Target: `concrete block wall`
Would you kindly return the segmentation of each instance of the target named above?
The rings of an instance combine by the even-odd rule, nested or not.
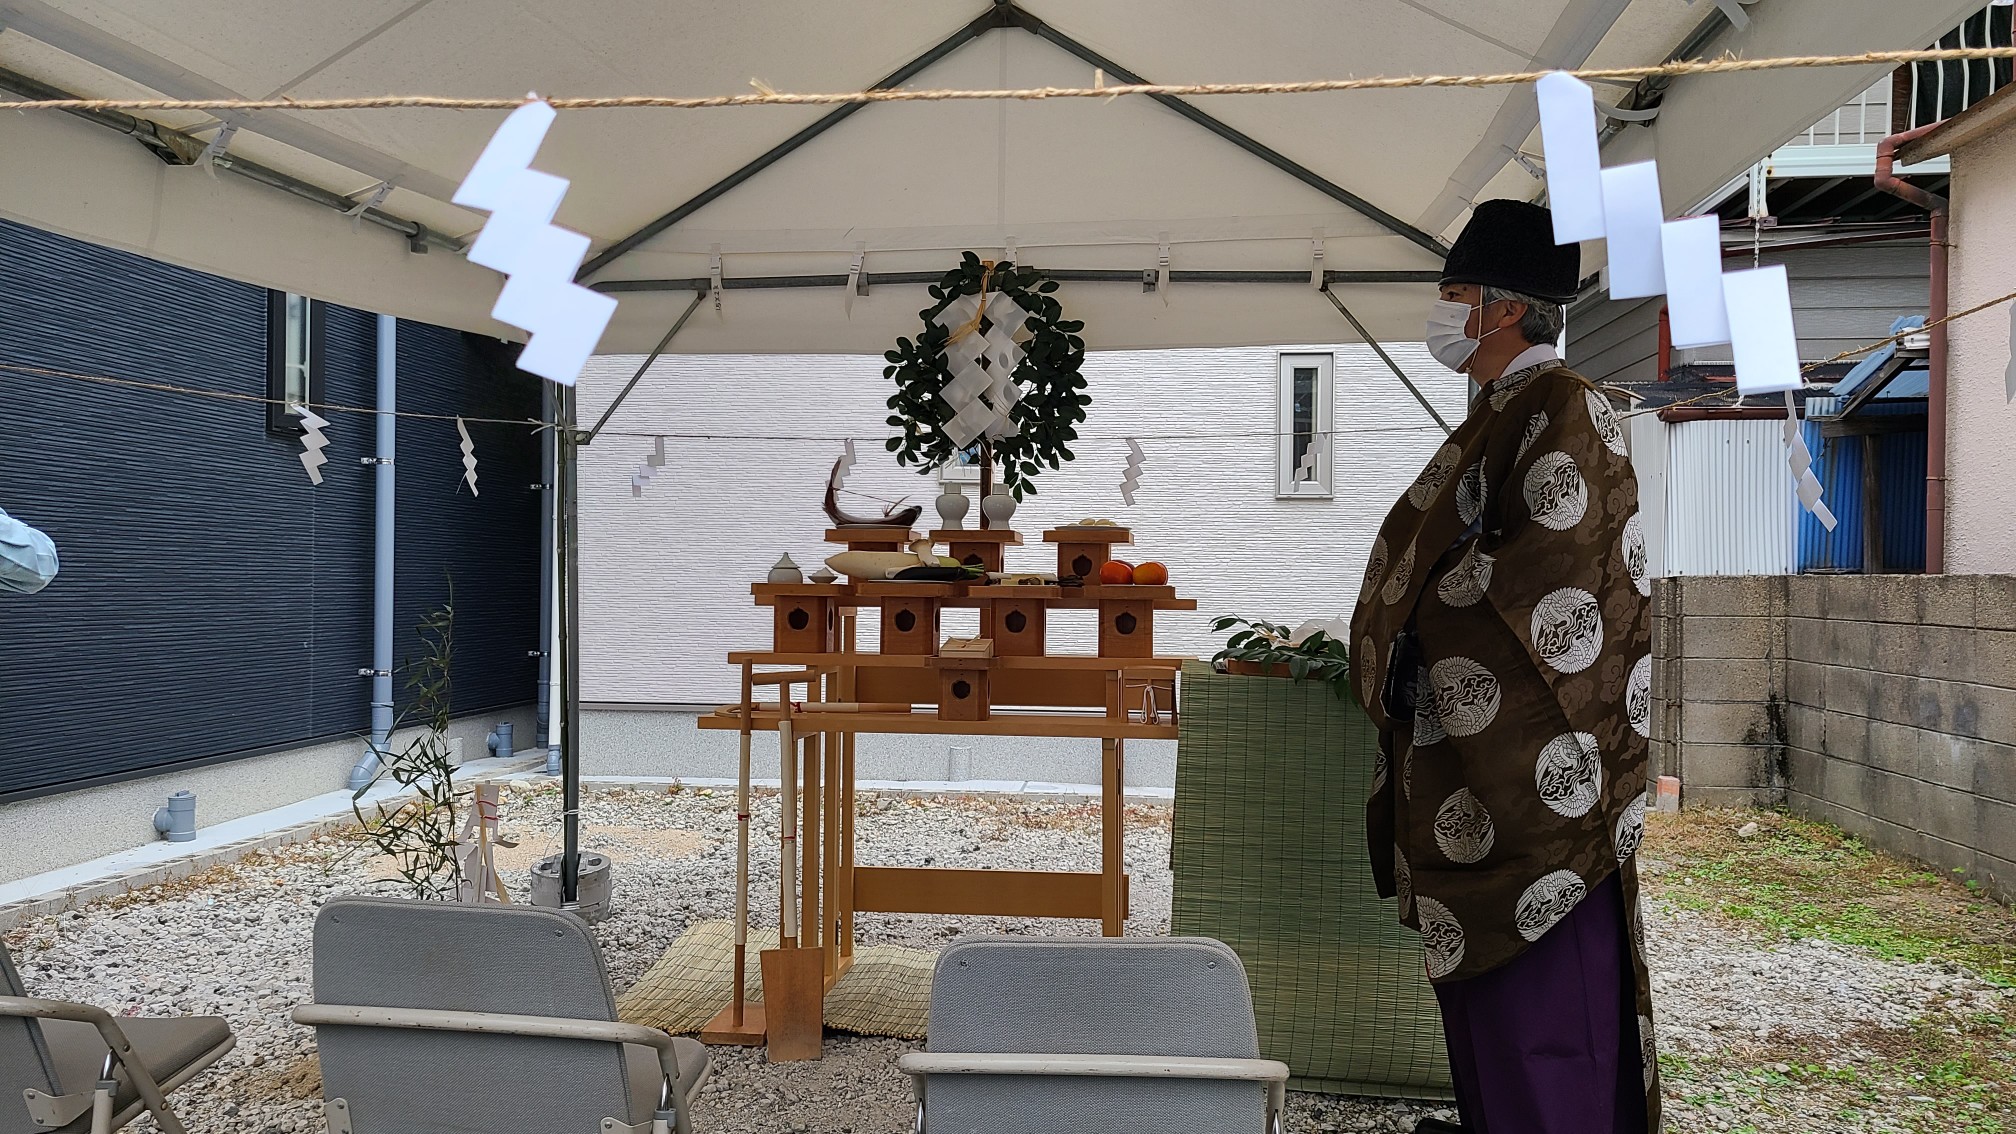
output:
[[[1684,807],[1775,805],[1785,802],[1786,596],[1782,576],[1662,579],[1654,594],[1654,726],[1652,742],[1653,774],[1679,776]]]
[[[1786,801],[1797,811],[1826,819],[1880,846],[1974,877],[2005,900],[2016,896],[2016,576],[1838,577],[1785,579],[1788,588],[1787,751],[1791,777]]]
[[[1684,806],[1779,805],[1834,823],[1878,846],[1971,876],[2003,899],[2016,898],[2016,576],[1800,576],[1668,579],[1655,592],[1654,764],[1659,773],[1681,776]]]

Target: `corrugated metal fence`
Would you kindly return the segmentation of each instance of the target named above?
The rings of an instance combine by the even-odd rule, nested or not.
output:
[[[1780,422],[1771,420],[1695,421],[1666,427],[1665,509],[1664,575],[1748,575],[1792,573],[1795,565],[1794,508]]]

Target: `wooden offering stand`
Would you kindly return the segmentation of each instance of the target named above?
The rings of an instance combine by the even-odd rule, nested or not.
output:
[[[745,1003],[739,946],[734,1001],[701,1035],[707,1043],[768,1043],[772,1060],[816,1058],[823,994],[853,963],[855,914],[876,912],[1099,920],[1105,936],[1121,935],[1129,905],[1122,850],[1125,741],[1176,738],[1175,681],[1184,659],[1154,656],[1154,613],[1197,608],[1169,587],[855,582],[752,585],[756,604],[774,608],[771,650],[733,652],[728,660],[744,669],[743,699],[700,720],[703,729],[780,733],[787,809],[779,835],[786,917],[785,947],[764,958],[766,997],[761,1007]],[[854,859],[855,737],[863,733],[1059,737],[1101,741],[1101,869],[1095,873],[856,866]],[[1126,528],[1065,528],[1044,535],[1058,547],[1059,575],[1096,575],[1114,546],[1131,542]],[[1005,528],[932,532],[933,539],[995,571],[1021,537]],[[1096,655],[1051,654],[1045,637],[1053,612],[1092,610],[1100,622]],[[898,529],[838,528],[827,539],[859,551],[906,548],[912,533]],[[954,607],[979,609],[982,634],[976,639],[944,641],[939,616]],[[874,607],[881,625],[881,651],[867,654],[855,648],[858,617]],[[820,980],[807,989],[800,968],[783,965],[816,950]],[[746,940],[746,880],[738,899],[737,942]],[[773,963],[794,975],[773,991],[768,977]],[[758,703],[752,690],[777,685],[779,700]],[[746,799],[749,767],[745,740],[740,798]],[[797,683],[806,686],[802,703],[790,696]],[[793,874],[804,880],[794,897]]]

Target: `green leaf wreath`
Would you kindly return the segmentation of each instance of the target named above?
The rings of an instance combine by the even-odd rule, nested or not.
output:
[[[1036,493],[1033,480],[1045,467],[1055,469],[1075,458],[1070,446],[1091,402],[1081,370],[1085,352],[1082,321],[1064,319],[1062,306],[1053,296],[1059,285],[1039,270],[1006,262],[983,262],[971,251],[929,291],[935,305],[919,313],[926,324],[916,340],[899,338],[883,373],[899,387],[888,401],[888,424],[903,431],[886,442],[900,464],[935,468],[960,459],[962,451],[943,430],[956,412],[940,394],[952,378],[943,355],[951,334],[930,320],[963,295],[985,294],[1010,297],[1029,314],[1024,354],[1013,375],[1022,395],[1009,414],[1016,431],[1007,437],[977,441],[985,486],[990,484],[997,463],[1008,490],[1017,500]]]

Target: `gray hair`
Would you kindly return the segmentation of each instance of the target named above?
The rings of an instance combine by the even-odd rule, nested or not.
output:
[[[1527,305],[1527,311],[1518,325],[1518,330],[1528,343],[1534,345],[1552,345],[1558,341],[1565,326],[1565,309],[1563,305],[1516,292],[1487,286],[1482,292],[1482,301],[1486,304],[1503,301],[1518,302]]]

